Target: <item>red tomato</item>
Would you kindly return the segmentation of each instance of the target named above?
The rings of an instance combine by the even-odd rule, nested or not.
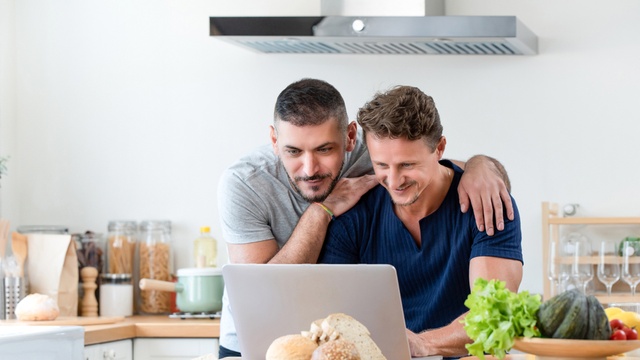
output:
[[[621,329],[625,327],[624,323],[619,319],[613,319],[609,321],[611,322],[610,323],[611,328],[614,332],[617,329]]]
[[[627,338],[625,333],[624,330],[620,329],[618,329],[614,331],[610,338],[610,340],[626,340]]]
[[[628,327],[626,327],[622,330],[625,332],[626,338],[628,340],[637,340],[638,338],[638,334],[636,330]]]

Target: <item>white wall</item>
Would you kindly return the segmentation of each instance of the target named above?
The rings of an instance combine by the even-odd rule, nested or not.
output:
[[[0,111],[0,154],[10,154],[9,175],[1,180],[1,214],[15,224],[64,224],[75,232],[89,230],[105,232],[109,219],[170,219],[173,223],[177,268],[192,266],[191,246],[200,225],[211,225],[215,236],[221,240],[216,203],[217,179],[224,168],[257,145],[266,142],[275,97],[288,84],[303,77],[317,77],[331,82],[344,94],[351,117],[374,92],[399,83],[418,86],[436,98],[448,140],[447,157],[463,159],[480,152],[499,158],[508,169],[523,220],[525,263],[524,289],[542,293],[540,203],[545,200],[580,204],[582,215],[639,216],[637,140],[640,128],[636,105],[640,94],[640,3],[623,0],[534,0],[458,0],[447,3],[450,13],[516,15],[539,36],[539,55],[526,57],[462,56],[271,55],[254,53],[208,37],[208,16],[230,11],[213,1],[66,1],[2,0],[2,10],[14,10],[15,36],[6,35],[3,21],[1,39],[15,41],[15,53],[2,46],[0,68],[16,74],[3,74],[1,86]]]

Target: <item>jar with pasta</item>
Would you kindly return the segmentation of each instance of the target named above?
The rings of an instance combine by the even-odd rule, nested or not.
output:
[[[138,261],[139,267],[139,277],[142,279],[149,279],[165,281],[171,281],[172,265],[171,234],[171,225],[170,221],[153,221],[150,220],[141,222],[140,227],[140,232],[139,257]],[[139,304],[138,308],[142,314],[158,314],[169,313],[171,309],[171,293],[166,291],[150,290],[140,290]]]
[[[110,221],[108,224],[108,234],[106,250],[107,255],[104,273],[115,274],[133,274],[136,247],[137,243],[137,223],[134,221]]]

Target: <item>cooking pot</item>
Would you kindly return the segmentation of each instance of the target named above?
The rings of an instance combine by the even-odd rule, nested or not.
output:
[[[178,279],[177,283],[150,279],[140,279],[139,286],[141,290],[154,290],[161,291],[176,292],[176,304],[181,312],[197,313],[202,312],[214,312],[221,311],[222,307],[222,297],[224,286],[221,268],[186,268],[177,270],[177,275]]]

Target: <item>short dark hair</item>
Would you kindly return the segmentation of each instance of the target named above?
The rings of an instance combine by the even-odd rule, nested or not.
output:
[[[442,135],[443,128],[440,122],[439,114],[432,97],[427,95],[417,88],[409,86],[397,86],[384,93],[378,93],[359,110],[357,117],[358,124],[363,128],[364,134],[371,133],[374,137],[395,139],[399,138],[405,138],[412,141],[423,138],[429,147],[434,151]]]
[[[286,121],[296,126],[319,125],[331,118],[335,118],[338,122],[339,127],[341,131],[346,131],[348,119],[344,100],[338,90],[330,84],[322,80],[306,78],[295,82],[286,87],[279,95],[276,102],[274,113],[274,126],[277,125],[277,121]]]

